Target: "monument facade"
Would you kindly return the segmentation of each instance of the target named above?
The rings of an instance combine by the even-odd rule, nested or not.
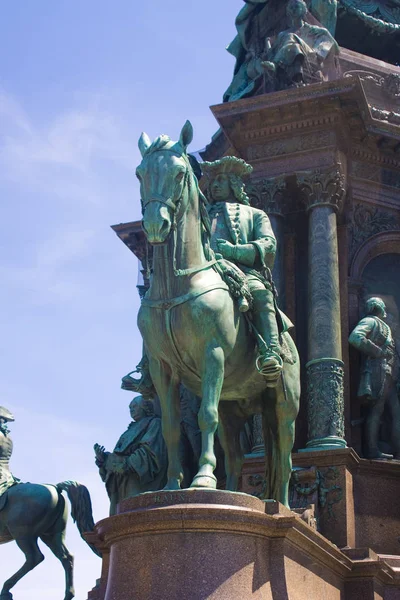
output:
[[[140,260],[142,308],[139,317],[151,378],[160,397],[169,462],[167,491],[122,501],[118,514],[98,524],[98,532],[115,558],[104,598],[128,598],[119,577],[127,571],[138,533],[144,541],[145,555],[135,590],[137,598],[157,598],[159,588],[149,569],[150,552],[163,538],[181,566],[189,548],[197,547],[211,576],[205,585],[199,580],[200,564],[194,559],[187,563],[190,585],[166,586],[170,598],[380,598],[387,600],[399,597],[400,463],[398,459],[398,424],[397,369],[400,263],[400,69],[396,65],[399,56],[400,8],[399,0],[259,1],[245,2],[236,20],[237,36],[228,48],[235,60],[231,84],[220,103],[212,108],[219,130],[205,150],[195,175],[187,149],[193,134],[187,123],[177,143],[162,135],[152,141],[143,135],[140,142],[143,159],[138,175],[160,186],[142,184],[143,223],[125,223],[112,228]],[[296,325],[291,334],[300,355],[301,397],[292,457],[294,472],[280,470],[280,484],[274,485],[279,461],[271,439],[291,430],[297,412],[296,401],[261,423],[261,410],[245,383],[244,370],[224,393],[223,354],[202,343],[219,336],[219,322],[207,293],[195,294],[207,286],[222,305],[224,297],[231,299],[222,312],[244,322],[255,298],[245,270],[261,257],[255,227],[249,236],[242,231],[246,204],[233,197],[226,169],[228,164],[249,164],[245,193],[251,209],[267,216],[270,229],[266,264],[273,282],[263,301],[271,316],[273,303]],[[198,422],[202,437],[202,451],[192,490],[181,490],[182,471],[179,453],[179,385],[181,381],[202,400]],[[215,490],[215,457],[212,442],[217,422],[218,384],[227,474],[226,487],[247,493],[243,496]],[[213,268],[220,256],[244,272],[243,294],[228,294],[229,283]],[[237,432],[250,422],[259,452],[248,455],[242,465]],[[364,315],[365,301],[379,296],[388,314]],[[276,330],[270,326],[266,335],[255,317],[254,328],[273,350]],[[187,300],[193,298],[202,317],[202,329],[195,329]],[[263,564],[259,564],[249,550],[259,543],[261,531]],[[239,360],[242,367],[257,359],[257,345]],[[270,527],[285,520],[285,542]],[[236,557],[245,556],[244,561],[225,562],[230,542]],[[188,238],[182,223],[183,213],[197,234]],[[207,365],[208,386],[201,387],[200,364]],[[381,351],[372,359],[366,338]],[[215,540],[227,528],[231,532],[220,546]],[[307,584],[307,592],[298,585],[300,571]],[[278,500],[300,513],[286,513]],[[287,354],[296,365],[295,344]],[[289,414],[290,428],[278,429]],[[267,387],[271,395],[279,393],[279,385]],[[199,341],[195,350],[184,334]],[[235,578],[239,571],[247,574],[240,584]],[[301,530],[303,551],[295,542]],[[240,281],[233,267],[230,279]],[[214,330],[205,315],[211,311]],[[222,565],[218,575],[210,565]]]

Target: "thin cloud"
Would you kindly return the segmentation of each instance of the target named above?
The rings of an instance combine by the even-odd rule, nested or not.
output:
[[[0,266],[0,277],[5,288],[9,290],[13,288],[29,291],[39,304],[76,299],[82,296],[83,291],[82,283],[70,267],[78,264],[89,253],[94,246],[95,231],[90,229],[74,229],[70,228],[56,232],[47,239],[40,242],[33,253],[31,264],[24,267],[4,264]]]
[[[17,101],[3,90],[0,94],[0,115],[6,118],[1,118],[0,133],[0,174],[3,179],[25,186],[30,185],[54,192],[65,197],[68,193],[73,198],[76,194],[80,200],[96,201],[101,193],[103,173],[98,171],[98,161],[109,162],[132,172],[134,145],[127,133],[127,127],[114,115],[108,111],[100,108],[98,97],[94,94],[92,98],[86,98],[85,105],[71,108],[55,116],[50,122],[39,125],[34,124]]]

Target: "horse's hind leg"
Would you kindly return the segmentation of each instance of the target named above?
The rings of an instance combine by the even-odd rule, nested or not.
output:
[[[15,540],[18,546],[25,555],[26,560],[23,566],[11,577],[4,583],[0,596],[0,600],[11,600],[12,598],[10,591],[27,573],[33,569],[45,559],[38,546],[37,539],[38,538],[27,537],[21,538]]]
[[[214,451],[214,437],[218,424],[218,407],[224,376],[224,350],[220,347],[211,346],[207,349],[205,360],[205,365],[202,376],[202,399],[198,417],[198,421],[202,436],[202,450],[199,462],[200,468],[190,487],[197,487],[216,488],[216,478],[213,473],[216,466],[216,459]]]
[[[273,391],[275,398],[271,397],[266,401],[263,413],[263,427],[266,452],[266,489],[265,498],[276,500],[289,508],[289,484],[292,468],[291,452],[294,444],[296,411],[293,407],[292,399],[284,387],[283,377],[281,381]]]
[[[61,562],[65,572],[66,588],[64,600],[71,600],[74,598],[75,594],[73,583],[73,562],[74,560],[72,555],[68,550],[64,543],[65,531],[66,530],[52,534],[42,535],[41,538],[44,543],[48,546],[53,553]]]
[[[219,407],[219,415],[220,419],[218,431],[225,456],[226,485],[225,489],[231,491],[237,491],[238,489],[243,460],[243,454],[240,442],[240,434],[245,422],[245,417],[237,414],[238,408],[236,402],[232,402],[222,401]]]

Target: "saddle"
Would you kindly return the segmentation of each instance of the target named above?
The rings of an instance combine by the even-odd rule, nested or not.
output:
[[[7,543],[13,540],[13,538],[8,531],[8,530],[1,522],[1,517],[0,519],[0,545],[3,544]],[[4,509],[7,504],[8,500],[8,491],[5,491],[0,497],[0,512]]]

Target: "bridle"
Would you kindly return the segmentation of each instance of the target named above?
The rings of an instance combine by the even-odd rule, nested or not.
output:
[[[191,166],[186,154],[182,153],[182,154],[172,149],[161,148],[153,151],[154,153],[158,151],[168,152],[184,160],[186,168],[181,193],[177,198],[175,193],[171,196],[167,198],[156,192],[153,193],[150,199],[145,202],[141,199],[142,207],[142,215],[146,208],[150,203],[155,202],[163,204],[172,210],[174,216],[175,215],[181,203],[183,192],[187,185],[189,190],[191,186],[190,181],[190,174]]]
[[[178,277],[195,273],[207,269],[217,262],[215,258],[203,265],[198,266],[186,269],[176,269],[177,226],[177,215],[185,189],[187,188],[189,194],[191,189],[192,181],[191,175],[192,171],[192,167],[186,153],[181,153],[171,148],[167,148],[163,147],[153,151],[154,153],[158,151],[168,152],[184,160],[186,168],[182,186],[178,183],[181,190],[179,197],[176,193],[177,184],[173,195],[167,198],[157,193],[153,193],[150,199],[146,201],[141,200],[142,208],[142,216],[146,208],[150,203],[155,202],[165,205],[172,211],[172,215],[170,232],[167,237],[167,240],[171,232],[173,233],[173,269],[174,275]],[[146,247],[146,258],[148,259],[148,241]]]

